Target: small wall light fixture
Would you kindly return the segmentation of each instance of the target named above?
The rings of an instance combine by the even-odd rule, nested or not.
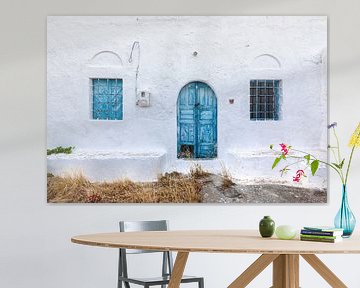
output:
[[[234,104],[234,99],[229,99],[229,103],[232,104]]]

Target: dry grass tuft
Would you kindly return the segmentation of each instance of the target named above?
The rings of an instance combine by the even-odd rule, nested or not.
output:
[[[222,175],[222,183],[221,187],[222,189],[226,189],[230,188],[236,184],[232,181],[232,177],[230,173],[229,168],[228,170],[224,164],[220,165],[222,166],[221,177]]]
[[[227,177],[223,177],[222,184],[222,189],[227,189],[235,185],[235,184],[232,180],[232,179]]]
[[[204,170],[200,164],[194,164],[190,169],[190,174],[193,178],[198,179],[207,177],[211,174],[210,173]]]
[[[51,199],[57,199],[54,202],[84,202],[84,199],[93,192],[91,183],[85,177],[80,174],[74,174],[74,175],[63,177],[53,176],[47,178],[47,196],[48,202],[53,202]],[[74,191],[78,191],[75,194]],[[71,199],[73,201],[68,201]]]
[[[177,172],[171,172],[160,176],[157,182],[151,183],[138,183],[128,180],[121,180],[110,182],[92,182],[85,178],[83,175],[79,174],[62,177],[56,176],[48,177],[48,202],[59,203],[194,203],[201,202],[201,185],[194,176],[182,174]]]

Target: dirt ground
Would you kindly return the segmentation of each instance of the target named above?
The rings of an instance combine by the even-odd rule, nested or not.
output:
[[[202,179],[203,184],[201,189],[202,197],[202,202],[213,203],[327,203],[327,191],[323,189],[306,188],[272,183],[248,184],[238,184],[234,183],[228,187],[224,187],[223,182],[223,177],[211,174],[209,176]]]

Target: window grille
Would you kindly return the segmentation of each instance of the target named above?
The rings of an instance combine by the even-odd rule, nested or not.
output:
[[[281,80],[250,80],[250,120],[279,120],[279,100],[281,91]]]
[[[122,79],[91,79],[92,89],[92,118],[99,120],[123,120],[123,83]]]

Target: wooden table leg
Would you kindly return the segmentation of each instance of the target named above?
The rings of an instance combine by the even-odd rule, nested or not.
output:
[[[299,288],[299,255],[287,254],[281,254],[278,258],[274,260],[273,265],[273,284],[272,288]]]
[[[261,256],[244,271],[239,277],[228,286],[228,288],[243,288],[245,287],[255,278],[270,264],[280,255],[274,254],[264,254]]]
[[[286,279],[285,275],[287,270],[286,267],[286,255],[282,254],[278,256],[278,258],[274,260],[273,265],[273,286],[270,288],[278,288],[285,287],[286,283],[285,279]]]
[[[316,255],[310,254],[302,254],[301,256],[316,270],[331,287],[338,288],[347,288],[347,286],[329,269]]]
[[[287,255],[288,257],[289,276],[289,287],[292,288],[299,288],[299,255]]]
[[[178,252],[176,258],[173,269],[168,287],[169,288],[178,288],[180,287],[181,279],[182,279],[186,264],[188,258],[189,252]]]

